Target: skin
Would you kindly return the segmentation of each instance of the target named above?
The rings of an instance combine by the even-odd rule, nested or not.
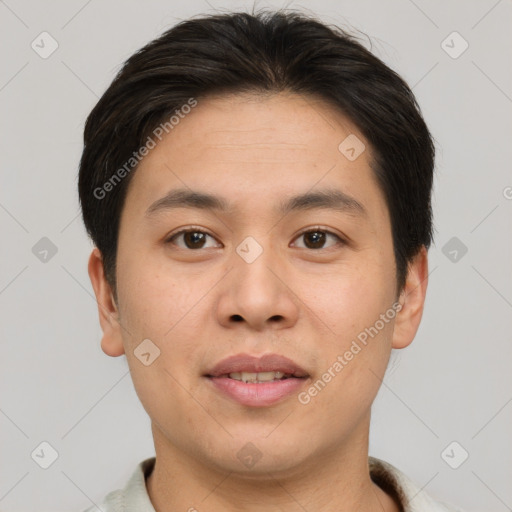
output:
[[[367,456],[371,405],[381,384],[392,349],[409,346],[420,324],[427,285],[427,251],[423,247],[410,265],[405,288],[398,294],[389,213],[371,168],[371,148],[352,122],[320,100],[283,93],[264,97],[245,94],[205,98],[143,159],[130,184],[121,218],[117,259],[117,305],[104,275],[100,252],[94,248],[89,261],[89,273],[98,303],[103,351],[114,358],[125,353],[137,394],[150,417],[157,458],[155,468],[145,483],[156,512],[183,510],[236,511],[398,511],[397,503],[370,480]],[[302,391],[318,380],[365,328],[369,327],[399,299],[403,309],[307,404],[301,404],[295,395],[269,407],[245,407],[216,392],[203,375],[228,355],[278,353],[292,359],[309,373]],[[314,209],[279,215],[273,210],[279,202],[293,195],[328,187],[336,188],[358,200],[367,211],[365,216],[328,209]],[[145,210],[171,189],[182,187],[220,195],[233,206],[230,212],[185,208],[163,211],[148,219]],[[355,161],[349,161],[337,148],[349,134],[355,134],[367,147]],[[235,249],[249,235],[263,247],[263,253],[252,263],[245,262]],[[133,352],[148,337],[162,351],[150,366],[144,366]],[[252,468],[245,467],[236,455],[250,441],[263,456]],[[203,248],[181,236],[169,242],[171,234],[188,227],[207,233]],[[315,227],[341,237],[345,244],[329,233],[318,249],[304,231]]]

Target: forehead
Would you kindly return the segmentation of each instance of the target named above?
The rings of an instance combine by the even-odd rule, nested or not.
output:
[[[353,123],[330,105],[318,98],[288,93],[258,95],[249,93],[208,97],[199,100],[198,105],[191,114],[182,119],[177,127],[166,136],[160,148],[178,146],[185,150],[190,149],[196,158],[220,155],[228,161],[254,158],[259,162],[270,162],[291,158],[317,160],[320,156],[337,158],[339,154],[338,147],[341,135],[357,134],[359,138],[363,138]],[[166,138],[170,144],[165,143]]]
[[[352,197],[359,196],[360,202],[368,201],[383,209],[374,200],[379,193],[369,162],[371,149],[356,126],[331,105],[315,97],[282,93],[270,95],[243,94],[218,96],[199,99],[197,106],[166,134],[141,162],[130,184],[126,205],[136,204],[138,217],[154,202],[174,188],[187,188],[229,198],[231,204],[237,203],[230,211],[235,211],[244,204],[261,211],[265,205],[260,202],[262,198],[268,199],[270,209],[284,195],[304,193],[315,188],[337,188]],[[356,159],[350,160],[339,149],[347,137],[355,137],[365,149]]]

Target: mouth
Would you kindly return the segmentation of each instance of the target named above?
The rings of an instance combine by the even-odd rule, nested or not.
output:
[[[296,393],[304,386],[309,377],[308,373],[296,363],[286,357],[275,354],[267,354],[261,357],[257,357],[246,354],[240,354],[224,359],[204,375],[211,383],[215,391],[219,392],[224,396],[242,405],[253,407],[263,407],[275,404]]]
[[[245,372],[233,372],[228,374],[222,375],[219,377],[229,378],[246,383],[255,383],[270,382],[288,379],[289,378],[306,378],[304,377],[296,377],[289,373],[285,373],[280,371],[252,372],[243,371]]]
[[[224,359],[218,363],[210,370],[206,374],[207,377],[228,377],[237,380],[257,380],[264,382],[271,380],[278,380],[291,377],[300,378],[308,376],[307,372],[295,362],[284,356],[276,354],[265,354],[259,357],[246,354],[237,354]]]

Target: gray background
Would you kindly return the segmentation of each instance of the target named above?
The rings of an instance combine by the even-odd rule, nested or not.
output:
[[[148,41],[183,18],[220,9],[248,9],[251,2],[189,0],[185,3],[156,0],[146,2],[83,0],[45,2],[10,0],[0,3],[2,185],[0,189],[1,259],[0,272],[1,343],[0,374],[0,426],[1,430],[0,503],[1,511],[81,511],[123,484],[141,460],[154,454],[149,419],[135,394],[124,355],[113,359],[101,352],[97,310],[86,268],[91,247],[79,216],[76,178],[85,118],[127,57]],[[430,251],[430,279],[425,312],[418,335],[410,347],[395,354],[374,407],[370,452],[396,465],[432,495],[472,511],[500,512],[512,509],[512,376],[511,367],[512,265],[512,135],[512,4],[511,0],[433,1],[323,1],[309,2],[259,2],[257,6],[308,8],[329,23],[348,24],[371,35],[373,52],[404,77],[413,88],[437,144],[438,154],[434,201],[437,240]],[[58,42],[58,49],[44,60],[30,45],[45,30]],[[46,440],[59,454],[49,469],[42,469],[31,455]],[[470,458],[453,470],[440,455],[453,440],[460,444],[447,452],[453,466],[467,450]],[[58,252],[45,254],[43,237],[48,237]],[[456,30],[470,46],[456,59],[464,41],[449,35]]]

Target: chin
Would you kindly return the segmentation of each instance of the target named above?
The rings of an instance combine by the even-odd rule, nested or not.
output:
[[[249,429],[254,435],[242,428],[238,434],[230,430],[233,436],[227,440],[227,435],[212,442],[222,442],[222,445],[208,452],[208,456],[211,460],[212,465],[223,471],[229,471],[250,479],[268,479],[269,474],[284,473],[291,474],[298,470],[308,455],[302,451],[307,446],[310,452],[314,447],[298,432],[296,436],[290,436],[285,432],[280,434],[277,430],[271,431],[277,427],[273,424],[272,428],[266,428],[263,433],[253,428]],[[212,460],[212,451],[216,452]]]

